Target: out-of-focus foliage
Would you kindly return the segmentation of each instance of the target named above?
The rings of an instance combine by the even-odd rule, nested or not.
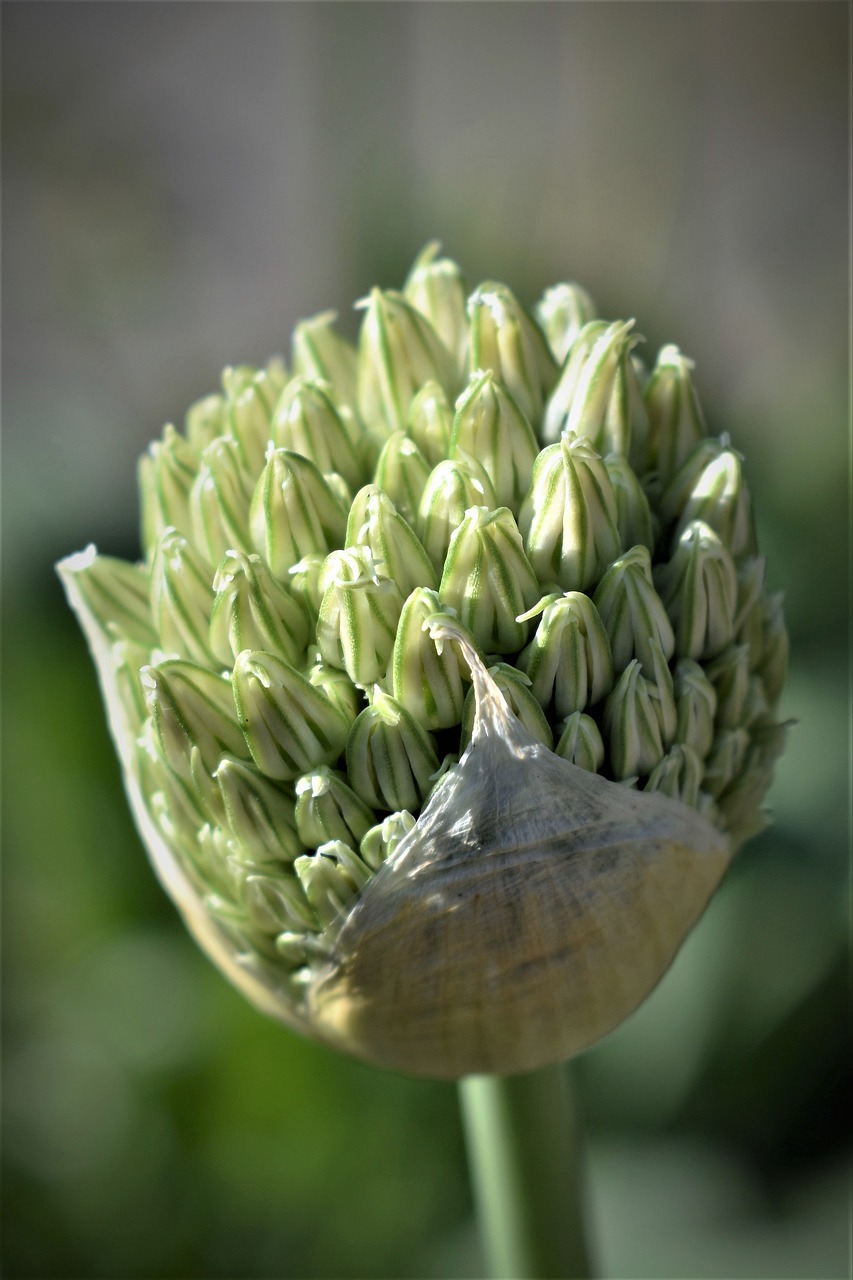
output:
[[[637,1016],[577,1065],[590,1146],[590,1200],[603,1275],[837,1277],[846,1273],[847,930],[845,916],[845,280],[846,15],[843,6],[175,5],[16,4],[4,5],[4,526],[4,1271],[10,1278],[480,1275],[453,1090],[372,1071],[303,1042],[255,1014],[198,955],[154,881],[130,824],[88,657],[50,565],[94,533],[103,551],[133,558],[137,548],[133,460],[162,423],[213,384],[227,359],[264,359],[301,317],[402,277],[416,248],[436,233],[473,272],[498,271],[530,303],[547,280],[577,275],[613,315],[636,304],[652,350],[675,335],[691,357],[712,432],[727,425],[745,453],[773,582],[785,585],[793,670],[784,710],[798,721],[770,797],[777,824],[748,847],[672,972]]]

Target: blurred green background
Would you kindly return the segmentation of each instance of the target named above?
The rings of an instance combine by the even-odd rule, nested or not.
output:
[[[137,555],[135,459],[152,436],[216,383],[221,366],[284,352],[295,320],[333,306],[354,334],[351,303],[374,283],[397,286],[422,243],[439,236],[470,279],[503,278],[530,304],[548,282],[581,279],[607,316],[635,316],[651,351],[673,339],[692,357],[711,430],[728,430],[745,454],[773,586],[785,589],[794,660],[785,712],[797,721],[771,797],[776,825],[749,846],[662,987],[630,1022],[575,1065],[587,1129],[590,1211],[601,1275],[618,1277],[840,1277],[848,1274],[848,1060],[847,733],[847,4],[15,3],[3,4],[4,298],[4,1274],[23,1277],[461,1277],[481,1275],[454,1089],[376,1072],[301,1042],[242,1003],[192,945],[154,880],[129,820],[89,658],[51,569],[55,559],[93,540],[109,554]]]

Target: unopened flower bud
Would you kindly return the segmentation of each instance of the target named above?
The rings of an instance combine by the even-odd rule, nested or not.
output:
[[[227,827],[242,857],[257,862],[292,862],[304,849],[298,835],[293,801],[282,789],[247,762],[226,756],[219,762],[214,775],[222,795]]]
[[[737,597],[737,582],[734,561],[714,531],[702,522],[696,521],[688,525],[677,542],[672,558],[654,571],[655,582],[674,628],[678,651],[681,655],[701,660],[717,656],[732,638]]]
[[[211,582],[210,567],[195,550],[192,543],[174,529],[166,529],[160,539],[154,551],[150,582],[150,613],[156,623],[160,644],[165,653],[183,654],[200,663],[209,662],[211,657],[209,634],[211,610],[215,595]]]
[[[143,668],[140,676],[157,739],[171,767],[185,778],[190,775],[190,754],[193,748],[198,748],[203,766],[213,775],[224,753],[244,760],[247,755],[246,745],[237,720],[229,680],[195,663],[184,660],[171,659]]]
[[[387,815],[380,823],[370,828],[361,841],[359,851],[361,858],[375,871],[392,855],[400,842],[415,825],[416,820],[410,812],[404,810]]]
[[[435,382],[427,382],[413,399],[409,415],[408,432],[430,466],[434,466],[448,457],[454,413],[444,388]]]
[[[628,457],[633,465],[638,455],[644,456],[647,428],[647,419],[629,352],[639,339],[632,332],[634,321],[605,323],[596,321],[582,330],[568,355],[558,383],[550,397],[545,415],[543,437],[546,442],[556,442],[562,434],[568,433],[587,438],[599,453],[619,452]]]
[[[705,758],[712,746],[717,702],[717,693],[701,665],[692,659],[684,658],[677,662],[674,673],[674,691],[677,717],[676,742],[692,747],[701,760]]]
[[[571,763],[590,772],[595,773],[599,771],[605,759],[605,748],[598,725],[592,717],[577,710],[565,719],[560,737],[554,749],[557,754]]]
[[[676,743],[653,769],[644,788],[645,791],[659,791],[692,807],[696,807],[704,770],[702,762],[697,754],[688,744]]]
[[[362,458],[348,434],[343,421],[331,397],[329,386],[294,377],[287,386],[275,410],[272,425],[272,438],[276,446],[299,454],[311,460],[322,474],[338,472],[353,491],[363,484],[366,474]]]
[[[553,747],[553,733],[538,700],[533,693],[529,677],[522,671],[510,664],[501,662],[489,667],[489,673],[500,691],[507,706],[532,736],[549,748]],[[466,697],[462,718],[460,749],[464,749],[470,741],[475,718],[475,694],[472,688]]]
[[[246,366],[224,369],[222,380],[225,393],[225,415],[228,432],[237,444],[241,462],[249,474],[256,475],[262,466],[270,434],[270,424],[273,410],[281,392],[279,383],[265,370],[259,370]]]
[[[530,424],[507,389],[498,382],[491,370],[473,374],[468,387],[457,402],[450,444],[450,457],[456,457],[460,451],[479,460],[492,481],[497,503],[509,507],[516,517],[522,501],[529,489],[533,468],[539,449]]]
[[[346,526],[346,511],[334,496],[314,463],[298,454],[285,450],[273,450],[269,454],[252,499],[249,522],[253,546],[265,560],[274,576],[283,581],[287,579],[289,571],[305,557],[317,554],[325,556],[331,548],[342,545]]]
[[[185,534],[190,534],[189,494],[199,466],[199,451],[170,424],[164,427],[162,439],[151,444],[139,463],[138,474],[142,513],[143,544],[150,552],[165,528],[172,526]]]
[[[375,289],[362,305],[365,309],[359,348],[358,398],[360,413],[369,430],[383,440],[394,431],[405,430],[413,397],[427,382],[435,381],[447,389],[453,386],[452,357],[428,320],[398,292]]]
[[[644,677],[639,661],[635,659],[628,665],[605,703],[604,712],[604,728],[608,739],[609,755],[614,775],[617,779],[626,779],[635,775],[648,775],[663,756],[667,747],[666,722],[674,719],[668,703],[672,701],[672,692],[661,682],[654,682]]]
[[[243,651],[235,661],[232,678],[234,696],[240,723],[253,759],[260,770],[270,778],[284,781],[294,779],[318,763],[334,763],[342,753],[350,726],[349,718],[303,675],[283,659],[258,651]]]
[[[655,533],[654,524],[648,500],[633,469],[623,454],[611,453],[603,461],[611,481],[616,501],[616,525],[622,548],[630,548],[642,543],[651,553],[655,546]]]
[[[419,506],[430,472],[430,467],[414,440],[401,430],[389,436],[378,457],[375,474],[375,482],[391,499],[402,516],[413,528],[417,527]]]
[[[666,486],[686,461],[706,434],[704,419],[691,377],[694,364],[680,352],[677,346],[670,344],[661,348],[646,388],[644,398],[649,420],[648,466],[658,474],[661,485]]]
[[[295,869],[310,904],[313,908],[322,926],[331,925],[357,896],[370,874],[370,870],[350,847],[341,841],[333,840],[322,845],[314,854],[296,859]]]
[[[392,695],[403,705],[429,730],[448,728],[460,723],[465,696],[463,677],[468,680],[468,667],[454,642],[434,640],[427,624],[432,617],[444,611],[436,591],[420,587],[411,593],[406,601],[399,619],[389,671]]]
[[[730,645],[704,668],[706,675],[714,687],[717,697],[716,724],[718,728],[732,729],[742,725],[750,682],[749,651],[746,645]]]
[[[505,285],[488,282],[479,286],[468,300],[469,336],[469,356],[468,367],[472,370],[492,370],[496,378],[506,387],[529,422],[539,422],[545,397],[550,393],[557,376],[557,366],[540,329]]]
[[[553,707],[556,719],[563,719],[600,701],[611,689],[614,676],[610,645],[604,625],[592,600],[578,591],[547,597],[534,638],[519,656],[518,665],[530,678],[532,691],[544,710]]]
[[[419,809],[431,786],[431,778],[440,764],[433,739],[412,714],[390,695],[376,688],[371,704],[356,719],[349,736],[346,749],[347,771],[353,788],[366,804],[375,810],[386,811]]]
[[[200,399],[190,406],[184,418],[185,435],[188,441],[200,453],[216,438],[226,433],[228,429],[225,410],[225,397],[220,394],[211,394]]]
[[[202,550],[211,564],[216,566],[229,550],[249,551],[248,517],[252,490],[251,479],[242,462],[239,445],[226,435],[214,441],[204,450],[199,470],[190,495],[190,509],[195,545]]]
[[[291,930],[317,929],[318,915],[313,904],[307,901],[303,886],[294,875],[282,871],[250,874],[243,880],[241,896],[249,923],[263,933],[272,936]]]
[[[368,547],[358,546],[347,550],[333,552],[327,557],[321,580],[324,591],[317,622],[317,644],[324,659],[332,665],[341,668],[356,685],[368,686],[384,677],[392,651],[398,621],[403,605],[402,593],[394,581],[381,575]]]
[[[613,563],[602,578],[594,594],[595,604],[608,635],[615,671],[622,671],[633,657],[639,659],[645,675],[651,677],[653,666],[653,646],[658,645],[668,661],[675,649],[675,638],[667,612],[653,585],[650,553],[644,545],[636,545]]]
[[[544,332],[557,363],[562,365],[572,344],[582,328],[595,318],[595,306],[588,292],[579,285],[571,281],[548,288],[534,310],[534,314]]]
[[[705,775],[702,787],[710,794],[718,799],[732,780],[736,778],[743,766],[749,746],[749,733],[743,728],[723,730],[717,735],[705,765]]]
[[[707,464],[696,479],[681,513],[675,536],[679,536],[692,520],[701,520],[713,528],[735,559],[755,553],[756,542],[750,495],[743,477],[741,456],[729,447]]]
[[[294,330],[292,342],[293,370],[296,374],[311,382],[321,381],[329,384],[337,402],[353,406],[356,402],[357,372],[357,354],[354,346],[339,334],[334,327],[337,316],[334,311],[327,311],[297,324]]]
[[[309,619],[302,605],[274,578],[258,555],[232,551],[225,556],[216,573],[213,584],[216,593],[210,616],[209,642],[211,652],[228,667],[244,649],[259,649],[277,654],[293,664],[299,662],[309,639]]]
[[[453,358],[457,376],[462,377],[467,347],[466,299],[467,293],[460,268],[452,259],[438,257],[441,246],[436,240],[427,245],[416,260],[405,283],[404,294],[406,300],[427,318]]]
[[[677,521],[689,500],[693,489],[705,469],[719,457],[728,447],[728,438],[724,436],[719,438],[704,438],[691,452],[660,493],[657,501],[660,516],[664,524]],[[657,484],[658,478],[655,474],[653,478]]]
[[[436,587],[437,578],[430,559],[412,528],[398,512],[390,498],[376,485],[369,485],[360,490],[353,501],[348,518],[345,546],[349,548],[364,546],[370,550],[379,575],[393,580],[404,599],[419,586]]]
[[[622,549],[616,524],[617,508],[612,484],[600,456],[586,439],[564,436],[559,442],[541,451],[534,466],[531,489],[521,508],[519,522],[530,561],[540,580],[557,582],[565,590],[584,590],[596,581]]]
[[[322,571],[325,563],[325,555],[321,553],[314,553],[305,556],[295,564],[291,566],[286,575],[286,582],[292,594],[302,605],[308,616],[315,622],[318,614],[323,592],[321,586]]]
[[[374,815],[347,783],[343,775],[325,766],[318,766],[298,779],[295,786],[296,802],[295,818],[300,839],[308,848],[314,848],[330,840],[340,840],[356,848],[373,823]]]
[[[157,633],[152,622],[150,606],[150,579],[147,567],[130,563],[111,557],[98,555],[93,544],[83,551],[67,558],[62,564],[63,571],[73,582],[85,605],[99,622],[99,629],[111,640],[129,639],[149,648],[157,643]]]
[[[453,610],[484,652],[501,654],[516,653],[525,645],[530,625],[517,619],[539,599],[539,589],[535,574],[525,553],[520,533],[511,512],[504,506],[492,511],[485,507],[473,507],[466,512],[461,523],[451,539],[439,589],[442,604]]]
[[[442,572],[452,536],[469,508],[483,505],[493,509],[498,505],[491,481],[480,462],[471,456],[459,457],[442,462],[430,473],[422,494],[416,526],[422,543],[438,572]]]

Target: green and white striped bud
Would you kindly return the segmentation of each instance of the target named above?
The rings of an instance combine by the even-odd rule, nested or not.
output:
[[[189,443],[200,453],[216,438],[229,432],[226,418],[225,397],[220,394],[212,394],[201,398],[188,408],[184,421],[184,434]]]
[[[401,431],[389,435],[378,457],[375,474],[375,483],[387,494],[405,520],[413,527],[418,526],[418,513],[423,493],[430,474],[430,466],[413,439]]]
[[[320,846],[315,853],[296,859],[295,869],[309,903],[316,913],[322,926],[332,925],[344,911],[353,903],[370,876],[370,869],[352,848],[341,840],[332,840]]]
[[[661,349],[645,390],[644,398],[649,420],[648,466],[657,474],[660,484],[665,487],[669,483],[706,435],[705,422],[691,376],[695,364],[683,355],[675,344],[668,344]]]
[[[640,339],[632,333],[634,321],[606,324],[596,322],[581,331],[568,355],[558,383],[551,396],[545,413],[543,438],[547,443],[555,442],[565,433],[586,438],[600,454],[619,452],[630,458],[633,466],[636,458],[645,456],[647,420],[630,352]]]
[[[529,623],[517,619],[539,599],[539,589],[535,574],[525,553],[520,532],[508,508],[500,507],[492,511],[485,507],[473,507],[467,511],[451,540],[439,589],[442,604],[453,611],[483,651],[501,654],[517,653],[528,640]]]
[[[364,304],[358,350],[336,332],[329,312],[300,323],[293,336],[293,378],[280,360],[225,370],[222,390],[191,405],[182,434],[168,426],[140,464],[145,564],[133,565],[85,551],[57,566],[94,654],[132,809],[159,876],[206,952],[256,1005],[298,1029],[390,1068],[446,1077],[531,1071],[581,1051],[617,1025],[657,982],[715,889],[735,848],[764,824],[761,806],[787,731],[773,712],[784,681],[788,645],[780,599],[767,590],[739,456],[724,436],[708,439],[685,358],[664,347],[649,378],[635,350],[634,322],[601,320],[579,285],[559,285],[544,294],[533,319],[504,284],[482,284],[466,302],[460,269],[429,245],[399,293],[374,290]]]
[[[454,414],[445,390],[437,382],[427,382],[412,400],[409,418],[408,432],[430,467],[435,466],[449,456],[450,443]]]
[[[584,326],[595,319],[596,310],[590,294],[578,284],[573,282],[561,284],[548,288],[534,310],[534,314],[548,341],[551,350],[558,364],[562,365],[574,341]]]
[[[429,474],[421,499],[416,526],[422,543],[438,573],[442,571],[453,534],[460,524],[467,509],[483,505],[492,510],[499,505],[491,482],[481,463],[472,456],[458,457],[441,463]]]
[[[676,743],[653,769],[644,787],[644,791],[658,791],[694,808],[698,803],[699,790],[703,780],[704,768],[701,760],[697,754],[688,744]]]
[[[225,369],[222,379],[225,396],[225,415],[228,432],[237,444],[242,464],[249,474],[256,475],[262,466],[270,433],[270,423],[274,407],[281,394],[283,381],[268,370],[259,370],[246,366]]]
[[[521,508],[519,524],[530,561],[541,582],[557,582],[565,590],[585,590],[593,585],[622,549],[618,531],[616,499],[611,481],[601,457],[586,439],[563,436],[560,442],[544,449],[536,460],[530,491]]]
[[[142,528],[143,544],[150,553],[165,529],[172,526],[186,535],[191,535],[189,496],[199,465],[199,450],[169,424],[164,427],[161,440],[153,442],[139,461],[138,477],[142,515]]]
[[[644,545],[633,547],[611,565],[602,578],[594,594],[594,601],[609,638],[614,667],[617,672],[623,670],[633,658],[639,659],[645,675],[649,677],[654,666],[653,647],[658,645],[668,661],[675,651],[675,638],[670,620],[653,584],[650,553]]]
[[[358,546],[348,550],[333,552],[327,558],[321,579],[324,591],[317,622],[317,643],[322,656],[328,663],[345,671],[354,684],[366,687],[384,677],[390,659],[403,602],[402,593],[394,581],[381,574],[368,546]]]
[[[576,711],[566,718],[558,741],[554,749],[555,753],[571,763],[592,773],[597,773],[604,763],[606,752],[598,725],[592,717],[580,711]]]
[[[546,396],[550,394],[557,377],[557,366],[540,329],[506,286],[491,281],[480,285],[468,299],[469,352],[468,365],[469,370],[490,370],[509,392],[528,421],[539,421]]]
[[[409,304],[400,293],[375,289],[361,305],[364,310],[358,358],[358,403],[361,416],[369,431],[383,441],[393,432],[406,429],[412,400],[424,384],[435,381],[449,391],[454,385],[452,356],[424,315]]]
[[[460,268],[451,259],[438,257],[441,245],[435,241],[427,245],[415,261],[404,287],[404,295],[407,301],[426,317],[454,360],[457,380],[461,380],[466,357],[468,334],[466,314],[466,288]]]
[[[212,657],[209,636],[211,611],[215,597],[209,565],[196,551],[192,543],[174,529],[166,529],[154,551],[150,580],[150,616],[154,619],[161,648],[168,654],[183,655],[203,664],[208,663]]]
[[[714,531],[701,521],[690,523],[680,537],[671,559],[654,570],[655,582],[674,628],[677,650],[683,656],[701,660],[716,657],[732,638],[737,600],[737,581],[734,561]]]
[[[741,773],[749,749],[750,735],[744,727],[735,729],[723,729],[717,736],[705,765],[704,789],[715,798],[719,799],[729,785]]]
[[[217,565],[229,550],[250,551],[248,525],[249,507],[252,494],[251,476],[245,469],[238,444],[228,436],[223,436],[210,444],[203,452],[200,467],[190,495],[190,509],[194,542],[212,565]]]
[[[275,409],[272,424],[272,439],[277,446],[310,459],[322,474],[338,472],[353,491],[364,483],[366,472],[363,460],[352,441],[331,397],[329,385],[294,378],[289,383]]]
[[[316,764],[336,762],[344,748],[350,726],[349,718],[303,675],[287,662],[271,654],[246,650],[235,661],[232,677],[233,692],[240,724],[253,760],[262,773],[273,779],[284,781],[295,779]]]
[[[655,546],[655,531],[654,522],[648,500],[636,475],[623,454],[608,454],[604,460],[605,467],[612,484],[616,502],[616,526],[622,548],[630,548],[642,543],[652,553]]]
[[[259,863],[270,862],[290,863],[303,852],[303,843],[298,835],[294,803],[288,793],[249,763],[226,756],[219,762],[214,775],[222,796],[226,825],[232,837],[239,858]]]
[[[437,578],[430,559],[412,528],[398,512],[390,498],[376,485],[367,485],[359,491],[351,505],[346,532],[346,548],[364,546],[369,549],[380,576],[393,580],[404,598],[419,586],[437,586]]]
[[[312,461],[296,453],[285,450],[272,450],[258,481],[251,504],[249,523],[253,547],[264,559],[275,577],[285,582],[291,569],[307,556],[327,554],[330,549],[342,545],[346,527],[347,514]]]
[[[676,663],[673,679],[677,718],[676,741],[693,749],[700,759],[704,759],[710,750],[713,741],[717,702],[716,691],[700,663],[688,658],[683,658]]]
[[[216,593],[210,613],[209,640],[210,652],[228,667],[244,649],[266,650],[298,664],[309,640],[309,617],[304,608],[271,574],[258,554],[247,555],[241,552],[230,552],[225,556],[214,577],[213,588]]]
[[[492,371],[473,373],[467,389],[457,401],[450,444],[450,457],[470,456],[479,460],[491,480],[497,504],[507,506],[517,517],[522,501],[529,489],[534,465],[539,449],[530,424],[509,392],[496,380]]]
[[[331,387],[334,399],[341,404],[352,406],[356,404],[357,374],[357,354],[354,346],[333,328],[338,315],[333,311],[327,311],[296,324],[292,341],[293,372],[308,382],[325,382]]]
[[[614,777],[618,780],[650,774],[664,754],[667,745],[661,722],[661,693],[658,685],[643,677],[641,665],[635,658],[625,669],[605,703],[603,721],[607,741],[609,761]]]
[[[190,778],[191,751],[197,748],[204,768],[213,776],[224,754],[245,759],[248,751],[237,720],[229,680],[196,663],[180,659],[171,659],[143,668],[140,677],[157,739],[171,767],[182,777]]]
[[[348,784],[344,775],[325,766],[319,766],[297,779],[295,786],[296,803],[295,818],[299,837],[305,846],[313,849],[331,840],[339,840],[356,848],[374,822],[374,812],[359,798]]]
[[[360,843],[359,852],[363,861],[374,870],[378,870],[381,865],[390,858],[403,838],[415,827],[416,821],[412,814],[404,810],[389,815],[367,832]]]
[[[550,724],[532,690],[530,679],[524,672],[510,664],[501,662],[493,665],[488,670],[506,704],[514,715],[534,738],[549,748],[553,747],[554,737]],[[470,742],[475,721],[476,707],[475,693],[472,688],[466,696],[463,712],[459,747],[464,750]]]
[[[537,607],[543,610],[532,642],[519,654],[518,665],[530,678],[532,692],[544,710],[552,709],[556,719],[561,720],[599,702],[610,690],[613,684],[614,672],[609,640],[600,616],[592,600],[578,591],[547,597]]]
[[[356,718],[346,745],[347,770],[352,787],[367,805],[377,811],[418,810],[430,789],[433,775],[440,765],[432,736],[404,706],[393,697],[376,688],[371,704]]]
[[[420,588],[410,593],[400,616],[389,671],[391,693],[428,729],[433,731],[452,727],[460,723],[466,692],[462,682],[469,679],[468,666],[454,643],[434,640],[428,625],[431,618],[444,611],[437,592],[427,588]]]
[[[741,456],[730,448],[723,451],[706,465],[694,483],[682,511],[674,536],[678,537],[692,520],[701,520],[715,531],[735,559],[755,555],[756,543],[750,496],[743,476]]]
[[[91,544],[87,549],[69,558],[66,564],[83,604],[98,622],[101,633],[113,640],[128,639],[148,648],[157,643],[158,634],[151,616],[149,571],[146,566],[126,562],[116,558],[99,555]]]

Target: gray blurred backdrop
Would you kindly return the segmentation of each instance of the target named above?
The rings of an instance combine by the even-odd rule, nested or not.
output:
[[[285,353],[296,320],[331,307],[354,336],[353,302],[375,284],[398,286],[421,245],[438,236],[474,283],[497,276],[531,304],[548,282],[582,280],[607,316],[635,316],[651,352],[670,339],[692,356],[708,422],[745,452],[773,585],[785,589],[794,656],[786,712],[797,721],[771,797],[777,825],[749,846],[673,971],[638,1016],[577,1065],[589,1140],[589,1197],[601,1274],[625,1277],[839,1277],[847,1274],[847,1047],[846,784],[848,4],[842,3],[58,3],[3,4],[3,312],[5,737],[5,1272],[11,1277],[479,1276],[454,1091],[372,1071],[300,1042],[244,1005],[194,949],[153,880],[127,816],[89,659],[52,573],[53,560],[92,541],[111,554],[138,554],[135,460],[150,438],[217,382],[222,365]]]

